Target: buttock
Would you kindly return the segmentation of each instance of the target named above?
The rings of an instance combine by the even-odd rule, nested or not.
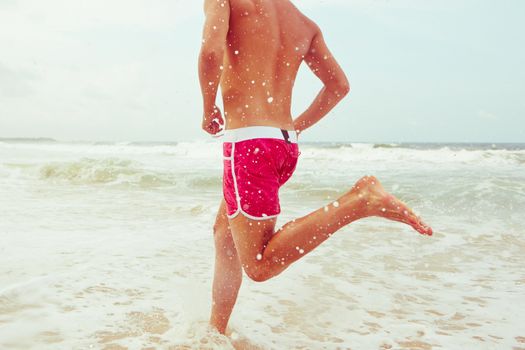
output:
[[[280,213],[279,190],[291,177],[297,166],[298,158],[300,154],[298,144],[285,139],[269,138],[254,138],[250,139],[223,143],[223,160],[224,164],[223,181],[223,192],[227,207],[227,214],[230,219],[235,217],[240,213],[251,219],[260,220],[275,218]]]

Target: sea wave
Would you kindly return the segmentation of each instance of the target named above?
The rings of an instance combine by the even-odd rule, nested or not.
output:
[[[374,144],[373,148],[398,148],[402,147],[402,145],[393,143],[389,144]]]
[[[65,181],[76,184],[127,184],[145,187],[172,186],[176,185],[175,177],[171,174],[161,173],[151,170],[145,169],[140,163],[130,160],[114,158],[99,159],[84,158],[78,161],[66,162],[55,162],[44,165],[40,167],[39,172],[40,178],[44,180]]]
[[[414,144],[390,143],[300,143],[302,159],[311,160],[334,160],[344,162],[407,162],[415,162],[419,165],[426,164],[432,165],[448,163],[453,164],[498,165],[503,164],[518,165],[525,164],[525,144],[499,144],[495,145],[485,144]],[[44,152],[48,154],[57,156],[74,154],[97,159],[119,157],[129,158],[146,157],[178,159],[192,161],[210,162],[221,158],[221,142],[196,141],[194,142],[162,143],[139,143],[135,142],[105,143],[89,143],[35,142],[29,143],[9,142],[0,144],[0,156],[12,154],[16,152]]]
[[[405,163],[408,165],[415,165],[422,166],[426,164],[432,166],[436,164],[444,164],[448,163],[452,166],[459,164],[484,165],[488,166],[501,165],[516,165],[525,163],[525,150],[479,150],[457,149],[447,146],[434,149],[427,149],[405,148],[393,145],[384,145],[367,147],[344,146],[334,149],[305,145],[301,149],[302,158],[306,160],[322,160],[336,161],[342,164],[349,162],[371,163],[376,162],[383,164],[388,164]]]
[[[0,179],[6,183],[13,183],[24,180],[34,180],[75,185],[91,185],[122,186],[126,188],[164,188],[171,187],[186,191],[220,191],[222,171],[221,144],[216,142],[182,142],[175,144],[159,144],[155,143],[137,144],[122,143],[118,144],[60,143],[22,144],[18,143],[0,144]],[[525,163],[525,149],[510,150],[500,149],[457,149],[452,145],[441,145],[437,148],[416,149],[399,144],[307,144],[300,144],[301,153],[297,172],[287,185],[290,192],[311,198],[331,198],[360,176],[367,174],[377,175],[397,183],[399,178],[409,178],[413,181],[420,181],[415,174],[437,181],[446,181],[449,176],[470,178],[495,175],[501,173],[521,179],[522,168]],[[460,181],[454,180],[452,188]],[[494,184],[490,189],[498,190]]]

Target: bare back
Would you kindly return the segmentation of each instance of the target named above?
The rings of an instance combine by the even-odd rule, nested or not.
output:
[[[312,40],[317,31],[316,25],[306,17],[288,0],[230,0],[230,15],[227,42],[222,69],[221,85],[227,129],[233,129],[248,126],[261,125],[293,130],[293,122],[291,114],[291,99],[294,82],[299,68],[311,45]]]

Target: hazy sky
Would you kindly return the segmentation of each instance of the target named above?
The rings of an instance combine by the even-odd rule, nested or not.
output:
[[[136,140],[167,141],[207,139],[200,129],[202,112],[197,73],[197,62],[203,19],[201,0],[0,0],[0,137],[52,137],[62,140]],[[350,95],[324,120],[304,134],[303,140],[393,142],[406,141],[525,142],[525,0],[296,0],[295,4],[319,24],[332,51],[348,75],[352,88]],[[304,110],[322,86],[303,65],[296,84],[293,109],[295,116]]]

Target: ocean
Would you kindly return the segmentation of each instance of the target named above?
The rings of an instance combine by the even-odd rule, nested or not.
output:
[[[58,142],[50,139],[0,139],[0,349],[355,349],[525,349],[525,144],[423,144],[303,143],[296,173],[280,192],[283,211],[277,226],[310,212],[337,198],[364,175],[376,175],[386,188],[407,203],[434,228],[434,237],[423,237],[407,226],[374,217],[352,223],[275,279],[259,284],[245,277],[230,324],[228,337],[220,336],[207,328],[211,298],[214,256],[212,227],[221,197],[222,156],[219,142],[131,143]]]

